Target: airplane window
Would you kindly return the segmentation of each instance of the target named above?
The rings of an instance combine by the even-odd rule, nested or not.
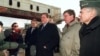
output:
[[[50,13],[50,9],[48,9],[48,13]]]
[[[12,3],[12,0],[9,0],[9,4],[11,7]]]
[[[20,2],[17,2],[17,7],[20,7]]]
[[[36,9],[37,9],[38,12],[39,10],[39,6],[38,5]]]
[[[33,9],[33,5],[31,3],[30,7],[31,11]]]

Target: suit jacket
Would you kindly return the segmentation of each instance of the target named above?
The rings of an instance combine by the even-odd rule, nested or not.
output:
[[[38,50],[43,50],[44,49],[43,46],[46,46],[48,50],[53,50],[59,43],[59,36],[58,32],[57,27],[55,24],[47,23],[43,29],[41,31],[42,25],[40,25],[37,35],[37,46]]]
[[[25,39],[25,43],[29,45],[35,45],[36,44],[37,32],[37,28],[34,28],[31,34],[32,27],[31,27],[27,29]]]

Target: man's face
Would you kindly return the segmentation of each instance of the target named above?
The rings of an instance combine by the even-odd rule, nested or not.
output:
[[[80,17],[80,22],[85,23],[89,21],[91,16],[91,12],[90,9],[84,8],[82,9],[81,9],[79,17]]]
[[[2,32],[3,28],[0,24],[0,32]]]
[[[14,29],[18,29],[18,24],[14,24],[12,28]]]
[[[69,24],[74,18],[73,19],[73,15],[70,15],[70,14],[66,12],[67,13],[63,14],[65,23]]]
[[[37,21],[32,20],[31,23],[32,28],[33,27],[37,27]]]
[[[48,22],[50,20],[45,16],[47,15],[42,15],[41,18],[42,23],[44,24]]]

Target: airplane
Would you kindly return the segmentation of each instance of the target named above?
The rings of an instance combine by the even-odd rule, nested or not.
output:
[[[61,16],[60,17],[61,13],[61,8],[60,8],[53,6],[41,3],[29,0],[0,0],[0,16],[14,17],[16,18],[29,19],[29,20],[33,18],[35,18],[39,20],[40,20],[40,16],[42,12],[43,13],[44,12],[49,14],[52,19],[53,17],[54,21],[55,21],[59,20]]]

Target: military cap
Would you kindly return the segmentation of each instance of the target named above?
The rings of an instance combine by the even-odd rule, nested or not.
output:
[[[88,7],[100,7],[100,0],[94,0],[96,1],[90,0],[83,0],[85,1],[81,0],[80,2],[80,6],[81,8]]]

